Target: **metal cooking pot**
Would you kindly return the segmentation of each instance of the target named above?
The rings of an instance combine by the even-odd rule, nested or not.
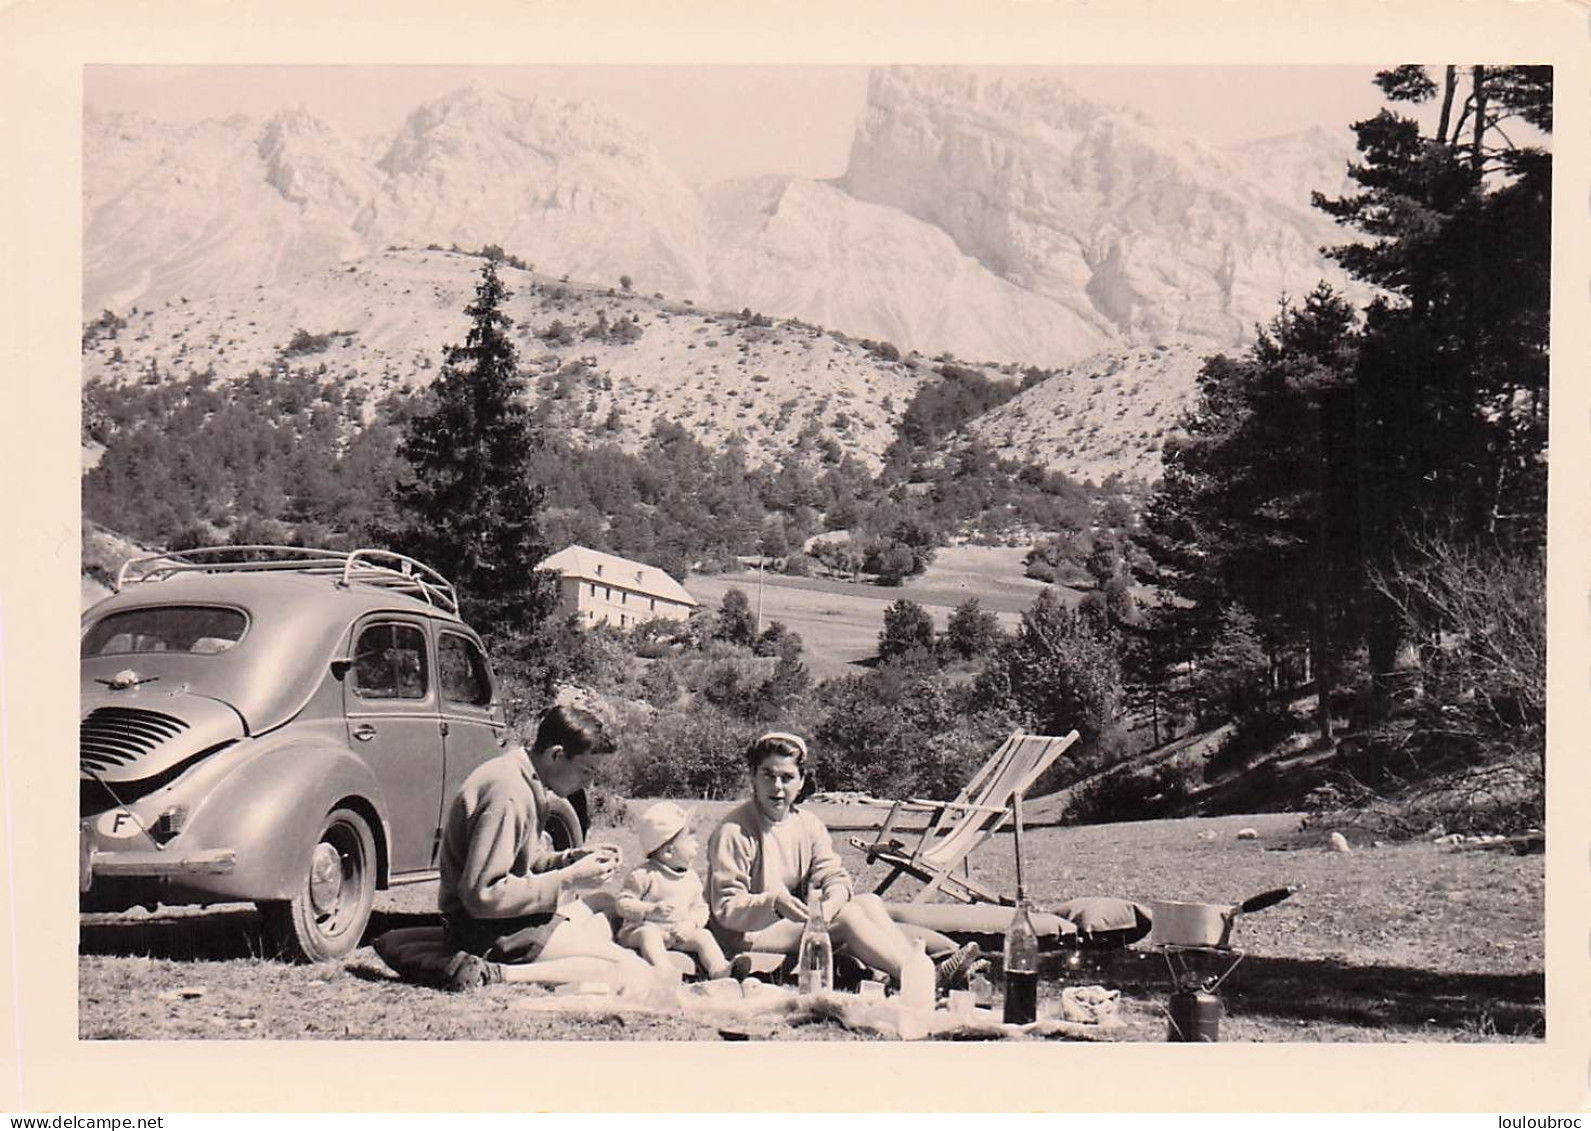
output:
[[[1272,906],[1290,897],[1298,889],[1290,886],[1264,891],[1234,905],[1171,901],[1150,901],[1148,905],[1153,928],[1147,940],[1148,945],[1227,948],[1236,915],[1256,912]]]

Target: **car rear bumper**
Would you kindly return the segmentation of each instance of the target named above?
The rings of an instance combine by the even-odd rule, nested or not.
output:
[[[221,849],[193,852],[133,851],[104,852],[85,844],[80,848],[80,893],[90,891],[96,878],[162,878],[205,875],[224,875],[235,871],[237,862],[235,849]]]

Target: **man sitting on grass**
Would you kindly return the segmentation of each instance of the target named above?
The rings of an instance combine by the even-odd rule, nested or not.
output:
[[[579,897],[610,881],[621,861],[618,848],[609,845],[553,852],[543,839],[551,792],[564,796],[592,784],[601,759],[615,748],[592,713],[559,705],[542,715],[532,748],[513,747],[472,771],[447,810],[443,831],[439,901],[449,944],[458,951],[447,970],[448,985],[458,990],[501,981],[551,984],[602,980],[622,988],[650,985],[650,968],[640,956],[614,943],[606,916],[592,913]]]

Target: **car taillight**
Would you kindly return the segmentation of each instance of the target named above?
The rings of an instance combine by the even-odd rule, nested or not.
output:
[[[152,836],[162,842],[175,838],[185,827],[188,811],[186,806],[174,806],[163,811],[152,825],[150,831]]]

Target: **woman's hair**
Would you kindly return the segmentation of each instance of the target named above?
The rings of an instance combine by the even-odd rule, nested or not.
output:
[[[590,712],[579,708],[561,705],[548,709],[540,719],[532,752],[539,753],[555,746],[561,746],[570,757],[592,754],[605,754],[613,752],[616,748],[612,739],[606,732],[600,719]]]
[[[754,773],[764,760],[772,757],[793,756],[803,776],[803,784],[796,801],[806,800],[815,790],[815,779],[808,769],[807,760],[808,751],[806,741],[799,736],[788,732],[768,732],[755,739],[746,750],[745,759],[748,769]]]

